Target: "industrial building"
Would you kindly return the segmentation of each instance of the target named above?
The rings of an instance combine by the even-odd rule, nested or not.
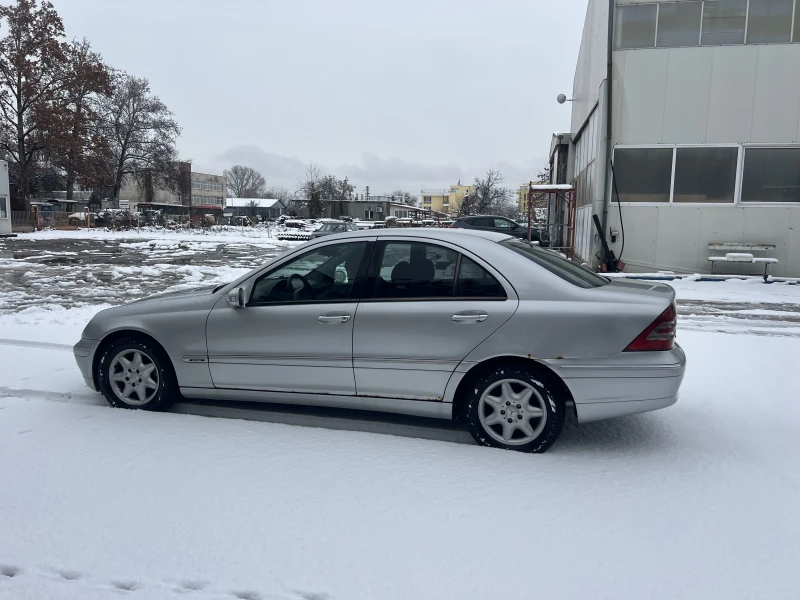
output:
[[[778,260],[772,274],[800,277],[800,0],[716,0],[673,2],[589,0],[573,87],[570,131],[552,142],[551,157],[557,165],[562,147],[569,147],[569,160],[552,174],[553,183],[572,183],[578,192],[574,227],[576,255],[597,266],[600,243],[592,224],[592,214],[597,214],[614,253],[622,251],[627,271],[669,270],[686,273],[711,271],[709,244],[754,244],[768,248],[766,254]],[[738,263],[719,265],[729,273],[756,273],[755,265]]]

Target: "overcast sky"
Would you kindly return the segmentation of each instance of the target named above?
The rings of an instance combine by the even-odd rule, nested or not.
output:
[[[552,131],[569,130],[569,106],[555,103],[557,93],[570,94],[587,0],[210,0],[53,0],[63,19],[68,37],[87,37],[111,66],[148,78],[154,91],[174,113],[183,130],[179,143],[180,156],[194,161],[194,170],[219,172],[237,162],[260,170],[269,184],[294,189],[307,163],[318,163],[325,171],[348,176],[360,189],[369,184],[373,195],[400,187],[418,195],[420,188],[446,187],[458,180],[470,181],[489,167],[499,168],[511,188],[531,178],[545,163]]]

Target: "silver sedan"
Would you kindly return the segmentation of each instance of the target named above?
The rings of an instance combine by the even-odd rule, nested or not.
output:
[[[99,312],[88,325],[73,352],[88,386],[102,393],[114,407],[163,410],[180,398],[269,402],[342,407],[462,420],[478,444],[529,452],[544,452],[560,435],[567,410],[575,411],[579,423],[664,408],[676,402],[685,369],[685,354],[674,341],[676,328],[675,293],[669,285],[603,278],[549,251],[500,233],[444,229],[388,229],[345,233],[314,240],[293,249],[230,284],[186,292],[163,294]]]

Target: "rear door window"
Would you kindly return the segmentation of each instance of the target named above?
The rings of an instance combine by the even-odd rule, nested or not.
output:
[[[385,242],[378,250],[379,261],[375,284],[374,297],[385,299],[420,298],[441,298],[452,297],[453,293],[458,253],[454,250],[433,244],[418,242]]]
[[[462,255],[458,275],[456,290],[456,296],[462,298],[506,298],[506,294],[502,286],[496,278],[490,273],[471,259]]]

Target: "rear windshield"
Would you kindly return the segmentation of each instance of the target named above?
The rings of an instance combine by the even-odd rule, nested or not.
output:
[[[608,279],[595,274],[575,263],[562,257],[555,253],[524,241],[516,240],[508,240],[500,243],[515,252],[525,257],[554,274],[575,285],[584,288],[594,288],[609,284]]]
[[[328,232],[341,231],[345,231],[345,225],[340,223],[326,223],[320,227],[319,231]]]

